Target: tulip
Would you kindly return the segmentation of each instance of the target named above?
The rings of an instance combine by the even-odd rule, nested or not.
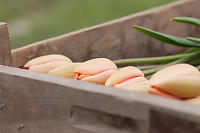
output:
[[[48,74],[59,76],[73,79],[75,78],[74,72],[75,68],[81,64],[82,63],[68,63],[68,64],[58,67],[50,71]]]
[[[105,85],[108,86],[119,88],[121,88],[129,90],[133,90],[143,92],[148,92],[149,87],[149,83],[147,79],[144,76],[143,72],[139,69],[135,67],[129,66],[121,69],[112,74],[108,80],[106,81]]]
[[[179,98],[173,95],[167,93],[159,90],[153,87],[149,89],[149,93],[155,95],[164,97],[174,99],[179,99]]]
[[[181,99],[192,98],[197,96],[200,95],[200,73],[198,69],[191,65],[187,64],[178,64],[176,65],[170,66],[161,70],[154,74],[150,80],[151,88],[149,92],[152,94],[160,95],[160,96],[176,98]]]
[[[105,82],[112,74],[114,72],[117,70],[117,66],[110,60],[105,58],[96,58],[98,59],[93,59],[85,62],[79,65],[79,66],[75,68],[75,70],[74,74],[76,75],[75,78],[76,80],[80,80],[94,83],[101,84],[105,84]]]
[[[193,104],[200,105],[200,97],[196,97],[196,98],[185,100],[185,102]]]
[[[40,72],[47,73],[51,70],[63,65],[73,62],[70,59],[62,55],[54,54],[53,55],[49,55],[43,56],[36,58],[33,59],[26,63],[23,68],[29,70]]]
[[[125,89],[127,90],[139,92],[144,93],[148,93],[150,88],[150,84],[148,80],[147,79],[143,77],[143,79],[142,79],[136,83],[133,83],[123,87],[122,85],[122,87],[118,86],[115,87]],[[138,80],[140,78],[134,78]]]

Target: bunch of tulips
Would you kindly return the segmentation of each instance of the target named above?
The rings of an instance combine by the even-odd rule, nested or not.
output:
[[[200,70],[199,72],[200,64],[200,39],[190,37],[186,38],[182,38],[169,35],[158,32],[142,27],[138,26],[134,26],[135,29],[161,41],[166,42],[173,45],[184,47],[192,48],[184,53],[176,55],[160,57],[141,58],[131,59],[124,59],[120,60],[112,61],[106,58],[98,58],[89,60],[84,62],[80,62],[74,63],[68,57],[61,55],[56,54],[43,56],[33,59],[28,62],[24,65],[24,69],[60,76],[68,78],[90,82],[123,89],[133,91],[152,94],[165,97],[170,98],[181,100],[191,103],[200,104]],[[174,21],[187,23],[195,25],[200,27],[200,20],[196,18],[179,17],[171,19]]]

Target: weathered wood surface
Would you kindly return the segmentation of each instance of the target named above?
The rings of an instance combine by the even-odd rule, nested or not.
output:
[[[13,61],[13,66],[19,67],[29,60],[35,57],[48,54],[57,53],[65,55],[71,58],[75,61],[82,61],[97,57],[107,57],[111,59],[117,59],[133,57],[137,57],[154,56],[171,54],[183,51],[183,49],[172,46],[166,45],[158,41],[152,39],[138,32],[131,27],[135,24],[174,35],[181,36],[195,36],[199,35],[199,29],[193,26],[184,24],[179,24],[170,22],[170,18],[177,16],[187,16],[200,17],[200,0],[181,0],[181,1],[171,4],[139,13],[113,21],[100,25],[78,31],[50,39],[35,43],[31,45],[21,48],[12,51]]]
[[[11,65],[11,58],[10,43],[9,36],[7,27],[6,23],[4,23],[0,22],[0,64],[3,65]]]
[[[0,66],[0,133],[93,133],[189,133],[200,133],[200,107],[177,101],[154,96],[125,91],[94,84],[57,77],[6,66]],[[178,24],[172,23],[168,20],[174,16],[188,16],[199,17],[200,5],[200,0],[186,0],[133,15],[101,25],[79,31],[40,42],[21,48],[12,51],[13,66],[18,67],[22,66],[28,60],[41,55],[56,53],[63,54],[71,58],[75,61],[82,61],[96,57],[106,57],[114,59],[133,57],[152,56],[176,53],[184,50],[178,48],[162,44],[159,42],[151,39],[132,29],[131,25],[136,24],[179,36],[197,35],[198,29],[192,26],[188,26],[184,24]]]
[[[160,97],[120,90],[115,88],[110,88],[103,86],[59,77],[49,76],[50,75],[4,66],[0,66],[0,105],[5,105],[0,111],[0,126],[1,124],[0,132],[5,133],[135,133],[196,133],[200,132],[200,107],[191,105],[185,103]],[[22,123],[23,127],[19,128]]]

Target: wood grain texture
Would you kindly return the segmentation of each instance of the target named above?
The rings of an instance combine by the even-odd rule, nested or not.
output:
[[[199,125],[200,127],[200,108],[186,103],[160,97],[126,91],[115,88],[111,88],[99,85],[68,79],[30,71],[4,66],[0,66],[0,104],[5,104],[5,107],[0,112],[0,126],[1,124],[0,132],[5,133],[66,133],[130,133],[134,132],[139,133],[161,133],[161,131],[168,133],[167,131],[174,131],[171,133],[179,133],[179,131],[194,133],[200,132]],[[23,128],[19,129],[17,128],[23,123]],[[166,130],[162,129],[166,127]]]
[[[179,24],[170,22],[170,18],[177,16],[189,16],[196,17],[200,18],[200,0],[182,0],[181,1],[171,4],[157,8],[152,9],[139,13],[135,14],[116,20],[103,24],[71,33],[60,36],[32,44],[12,51],[13,62],[13,66],[17,67],[21,67],[26,62],[31,59],[39,56],[48,54],[57,53],[65,55],[69,57],[75,61],[84,61],[92,58],[99,57],[106,57],[112,59],[117,59],[134,57],[138,57],[155,56],[172,54],[184,51],[182,48],[178,48],[174,46],[166,45],[160,42],[150,38],[140,33],[132,28],[132,25],[136,24],[142,26],[150,28],[159,31],[179,36],[195,36],[199,35],[199,29],[193,26],[184,24]]]
[[[7,27],[7,24],[5,23],[0,22],[0,64],[3,65],[11,65],[11,57],[10,44],[9,35]]]
[[[177,101],[149,95],[136,93],[89,83],[54,76],[0,65],[0,133],[93,133],[129,133],[133,132],[140,133],[188,133],[196,133],[200,132],[200,107]],[[13,66],[20,67],[26,62],[31,59],[39,56],[54,53],[63,54],[71,58],[75,61],[82,61],[96,57],[107,57],[112,59],[116,59],[134,57],[151,56],[169,54],[180,52],[184,50],[179,48],[163,44],[157,41],[151,39],[132,29],[131,25],[136,24],[153,29],[180,36],[197,35],[198,29],[192,26],[188,26],[184,24],[178,24],[172,23],[168,20],[174,16],[188,16],[199,17],[200,5],[200,0],[185,0],[173,4],[153,9],[94,27],[89,28],[29,45],[12,51]]]

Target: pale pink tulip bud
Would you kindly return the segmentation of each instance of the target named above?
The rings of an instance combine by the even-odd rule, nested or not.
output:
[[[163,69],[159,71],[153,75],[150,81],[151,83],[151,88],[150,93],[165,96],[161,94],[166,94],[165,97],[167,94],[167,97],[170,96],[182,99],[188,98],[192,98],[197,96],[200,95],[200,73],[198,69],[191,65],[187,64],[177,64]],[[152,90],[155,89],[157,90]]]
[[[96,58],[98,59],[93,59],[85,62],[83,63],[77,67],[76,66],[75,72],[74,72],[76,76],[75,78],[76,80],[80,80],[84,81],[91,82],[99,84],[104,84],[106,80],[110,77],[111,74],[117,70],[117,66],[110,60],[105,58]]]
[[[105,85],[108,86],[114,87],[121,88],[129,90],[133,90],[143,92],[148,92],[149,87],[149,83],[147,79],[144,76],[143,72],[139,69],[135,67],[129,66],[121,69],[112,74],[108,80],[106,81]]]
[[[140,92],[144,93],[148,93],[150,88],[150,83],[146,78],[142,77],[137,77],[138,78],[134,78],[138,80],[140,81],[137,81],[136,83],[132,82],[133,83],[126,86],[117,86],[115,87],[120,88],[132,91]],[[139,79],[140,78],[142,78],[140,80]]]
[[[47,73],[51,70],[63,65],[73,62],[70,59],[62,55],[54,54],[52,55],[48,55],[35,58],[26,63],[23,68],[29,70],[40,72]]]
[[[197,98],[193,98],[191,99],[185,100],[185,102],[197,105],[200,105],[200,97],[195,97]]]
[[[74,72],[75,68],[81,64],[82,63],[69,63],[67,64],[66,64],[62,66],[56,68],[50,71],[49,74],[63,77],[74,79],[75,77]]]
[[[150,90],[149,88],[149,93],[155,95],[164,97],[174,99],[181,99],[175,96],[159,90],[158,89],[151,86]]]

